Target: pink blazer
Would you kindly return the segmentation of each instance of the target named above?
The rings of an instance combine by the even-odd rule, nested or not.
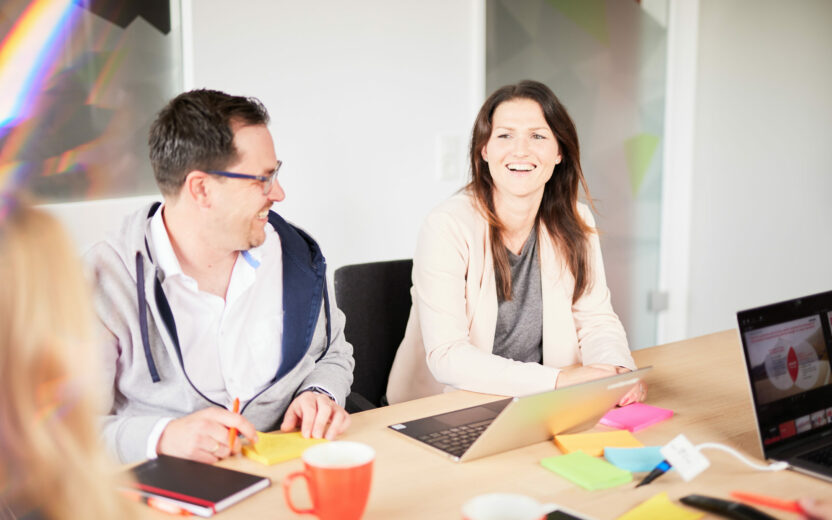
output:
[[[589,288],[575,304],[571,303],[574,279],[544,229],[539,236],[543,315],[543,364],[519,362],[492,354],[498,307],[495,278],[487,222],[477,209],[471,196],[463,192],[442,203],[429,214],[421,228],[414,257],[412,298],[413,303],[404,338],[398,350],[388,381],[387,396],[392,404],[454,389],[513,396],[535,393],[554,388],[561,367],[579,364],[606,364],[635,369],[622,324],[611,306],[597,233],[591,237],[592,270]],[[579,203],[579,213],[592,228],[596,226],[587,206]]]

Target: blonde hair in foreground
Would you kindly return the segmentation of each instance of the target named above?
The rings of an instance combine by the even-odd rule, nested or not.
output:
[[[13,210],[0,223],[0,409],[0,518],[33,511],[48,519],[81,518],[89,519],[120,518],[131,516],[113,486],[114,467],[103,453],[95,421],[97,403],[93,401],[92,385],[99,372],[92,341],[92,313],[88,288],[73,246],[55,219],[44,212],[25,205]]]

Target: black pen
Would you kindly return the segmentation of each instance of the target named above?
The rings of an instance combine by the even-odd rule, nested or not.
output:
[[[642,481],[638,483],[636,487],[648,484],[660,476],[665,473],[671,468],[671,464],[666,460],[664,460],[658,464]]]

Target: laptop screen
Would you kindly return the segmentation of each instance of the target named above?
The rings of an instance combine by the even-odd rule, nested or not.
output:
[[[766,451],[785,446],[832,427],[832,375],[830,371],[830,353],[832,349],[832,291],[738,312],[738,322],[761,437]]]

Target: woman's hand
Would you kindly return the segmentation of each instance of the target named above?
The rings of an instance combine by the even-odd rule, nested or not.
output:
[[[565,368],[560,371],[556,383],[556,388],[561,388],[611,376],[616,374],[616,367],[609,365],[599,365],[578,366]]]
[[[595,365],[579,366],[562,369],[557,379],[556,388],[560,388],[632,371],[624,367],[610,365],[596,364]],[[645,401],[647,390],[646,384],[641,380],[629,392],[622,397],[618,404],[620,406],[624,406],[636,402]]]
[[[646,399],[647,389],[647,385],[641,380],[619,401],[618,406],[625,406],[632,403],[638,402],[642,402]],[[616,366],[616,372],[620,374],[622,373],[631,372],[631,370],[624,367]]]

